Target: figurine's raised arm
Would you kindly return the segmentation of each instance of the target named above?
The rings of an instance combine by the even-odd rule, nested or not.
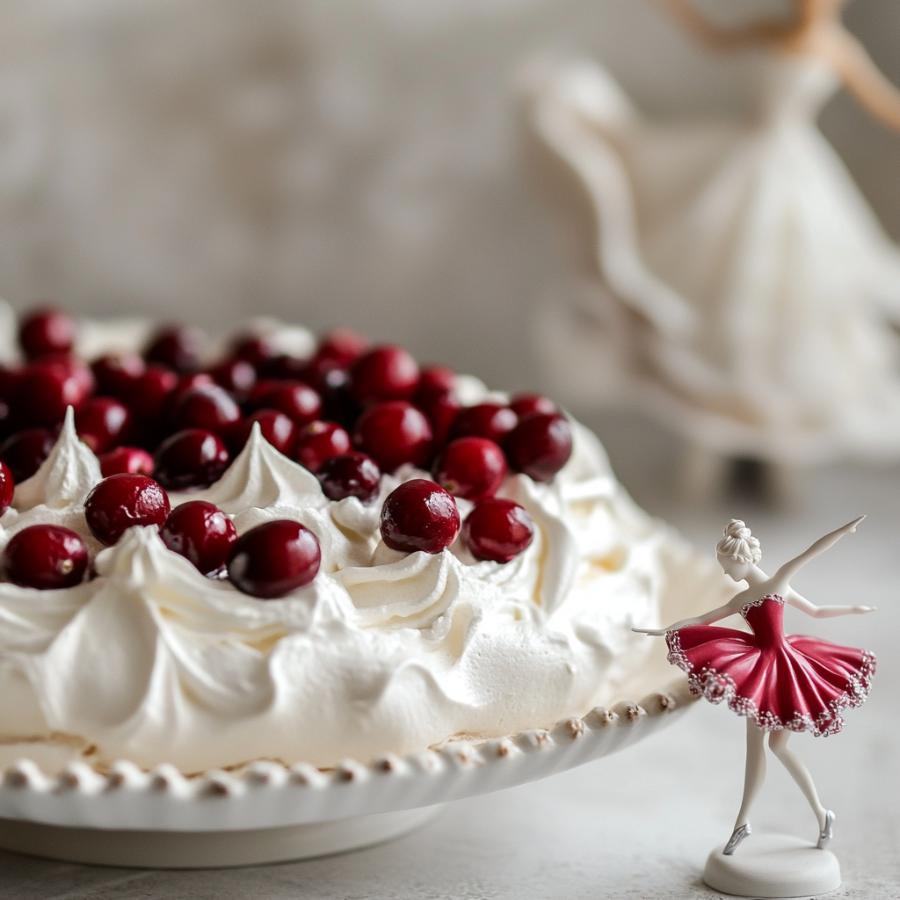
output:
[[[859,524],[865,519],[863,515],[820,538],[802,553],[782,565],[775,574],[772,580],[776,584],[786,586],[795,573],[816,557],[832,547],[846,534],[855,532]]]
[[[698,10],[690,0],[658,0],[661,4],[680,25],[697,39],[712,49],[727,50],[785,41],[797,30],[798,24],[797,19],[777,20],[768,20],[740,25],[728,26],[720,25],[709,19]]]
[[[848,90],[865,110],[887,127],[900,131],[900,90],[877,67],[867,52],[855,37],[841,29],[828,42],[824,50],[827,57],[837,70]]]

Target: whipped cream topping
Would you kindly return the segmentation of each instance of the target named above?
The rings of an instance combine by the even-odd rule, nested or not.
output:
[[[117,545],[95,555],[96,578],[68,591],[35,591],[0,582],[0,741],[76,739],[101,763],[124,757],[147,767],[166,761],[188,772],[265,758],[327,766],[349,757],[366,760],[385,752],[413,752],[458,735],[495,736],[551,723],[616,699],[636,678],[654,644],[629,628],[657,621],[660,603],[675,589],[716,596],[722,583],[691,561],[669,531],[634,505],[611,474],[604,451],[592,433],[575,423],[573,458],[551,484],[538,484],[523,476],[510,476],[499,493],[526,506],[536,525],[536,538],[526,551],[507,565],[473,560],[460,541],[438,555],[397,553],[380,542],[380,504],[397,483],[425,474],[409,466],[383,479],[380,496],[367,505],[354,498],[329,502],[312,474],[277,452],[255,428],[244,450],[217,484],[206,490],[171,496],[173,506],[189,498],[213,501],[233,517],[239,534],[270,518],[293,518],[313,530],[322,544],[323,566],[313,583],[280,600],[262,601],[243,594],[227,582],[204,578],[188,561],[166,549],[155,529],[131,529]],[[38,521],[59,522],[85,535],[83,500],[100,476],[95,457],[77,438],[70,415],[49,460],[16,494],[14,505],[0,520],[0,547],[18,527]],[[467,403],[489,395],[479,381],[464,380]]]

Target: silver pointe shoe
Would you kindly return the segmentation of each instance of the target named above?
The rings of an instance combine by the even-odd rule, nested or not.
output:
[[[825,817],[825,826],[821,831],[816,845],[817,849],[824,849],[833,836],[833,829],[835,818],[835,813],[831,810],[826,810]]]
[[[752,834],[752,830],[749,823],[745,823],[736,828],[723,849],[722,854],[728,856],[733,855],[735,850],[745,838]]]

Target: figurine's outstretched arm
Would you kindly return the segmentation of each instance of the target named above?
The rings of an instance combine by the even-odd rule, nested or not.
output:
[[[786,603],[814,618],[828,618],[856,614],[862,614],[875,611],[877,607],[858,605],[838,605],[818,606],[801,595],[793,589],[789,589],[785,596]]]
[[[835,67],[849,91],[865,110],[887,127],[900,131],[900,90],[878,68],[868,53],[855,37],[842,29],[831,38],[823,49],[829,60]]]
[[[733,26],[720,26],[699,12],[690,0],[658,0],[661,4],[678,23],[702,43],[713,49],[724,50],[781,42],[793,35],[797,28],[797,22],[792,19],[765,21]]]
[[[787,586],[792,576],[814,558],[829,549],[835,544],[846,534],[855,532],[865,516],[863,515],[820,538],[802,553],[780,567],[775,574],[772,580],[775,584]]]
[[[669,631],[693,625],[710,624],[737,613],[732,601],[721,606],[699,615],[681,620],[661,629],[639,628],[632,628],[633,632],[645,634],[652,636],[663,636]]]

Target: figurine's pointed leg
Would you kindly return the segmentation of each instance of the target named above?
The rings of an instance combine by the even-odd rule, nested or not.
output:
[[[727,855],[731,855],[740,842],[751,833],[748,820],[751,807],[765,779],[766,768],[764,734],[751,719],[747,719],[745,776],[742,802],[735,823],[734,830],[723,852]]]
[[[829,839],[834,817],[832,812],[829,820],[829,812],[820,801],[816,788],[809,770],[788,746],[789,731],[780,731],[770,733],[769,746],[773,753],[785,767],[803,794],[815,814],[820,831],[820,842],[823,847],[822,836],[827,830],[829,833],[824,840]]]

